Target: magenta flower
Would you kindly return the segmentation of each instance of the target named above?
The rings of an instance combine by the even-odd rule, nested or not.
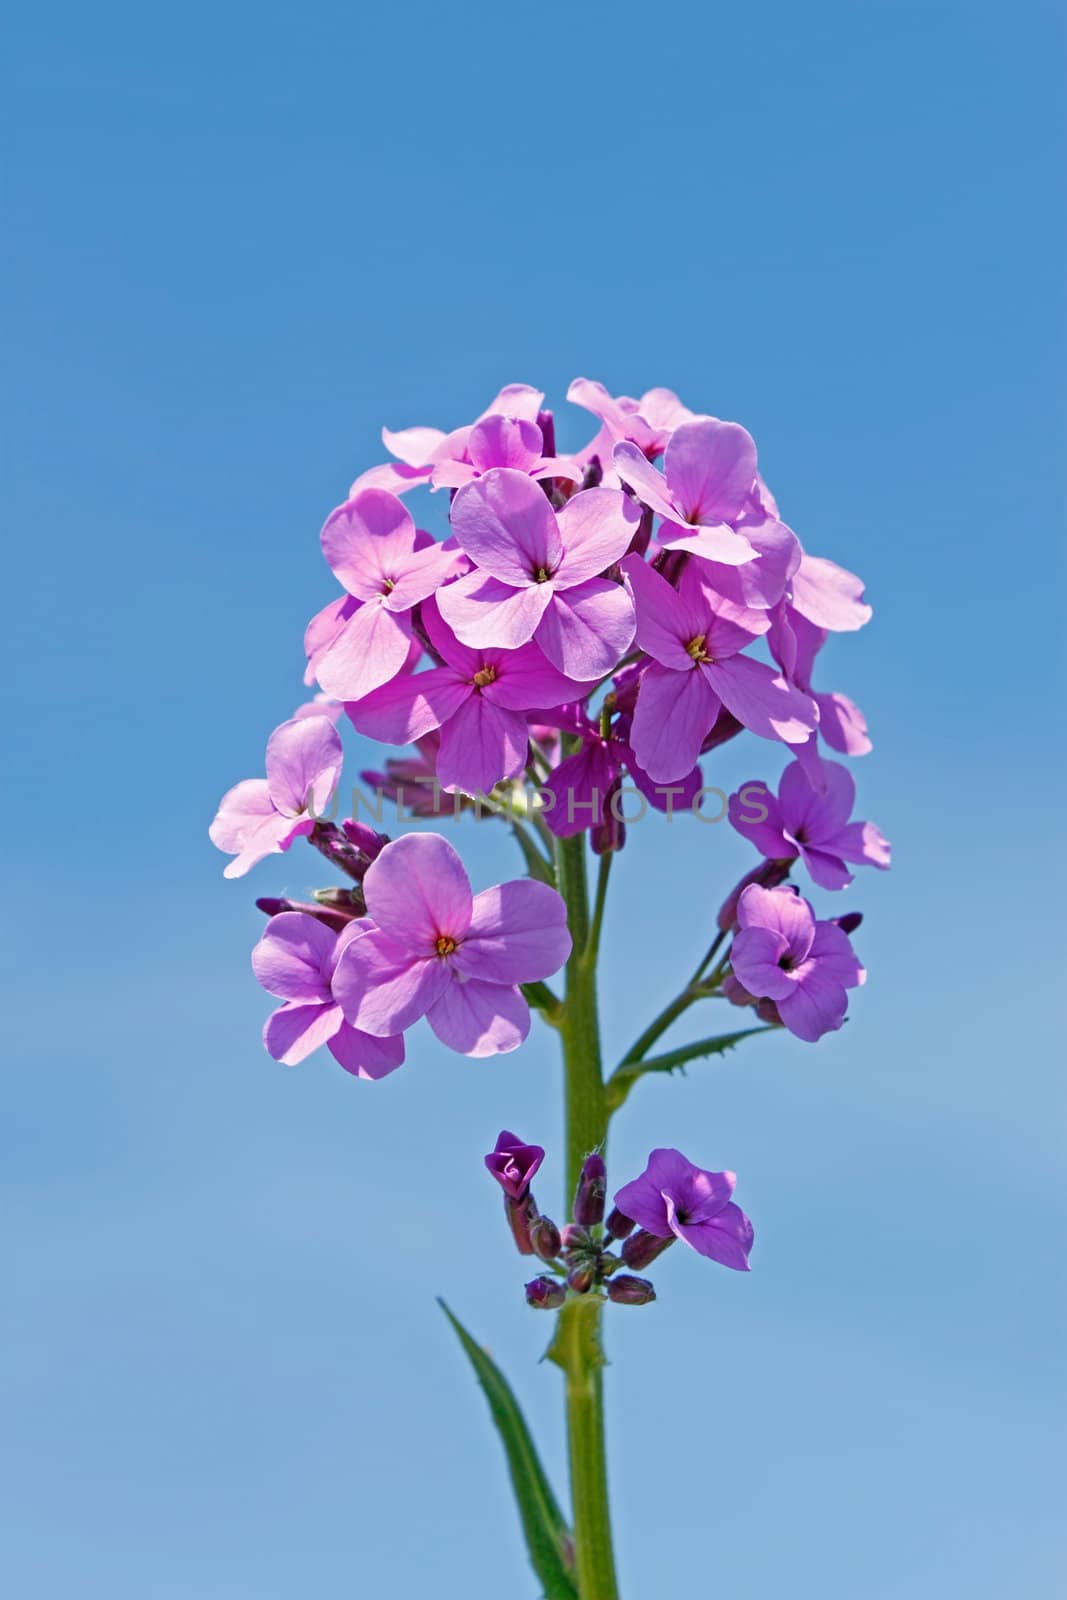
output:
[[[735,977],[751,996],[774,1001],[783,1024],[802,1041],[813,1042],[844,1024],[847,1007],[847,989],[861,985],[867,976],[842,928],[832,921],[816,921],[811,905],[789,887],[767,889],[750,884],[740,896],[737,911],[739,929],[732,946],[730,959]]]
[[[566,677],[548,662],[538,645],[532,642],[514,650],[474,649],[462,644],[441,618],[437,606],[431,601],[424,603],[421,614],[426,636],[443,665],[420,673],[399,677],[345,708],[358,732],[394,745],[415,742],[434,729],[442,730],[436,765],[437,778],[443,789],[485,794],[498,782],[522,773],[528,760],[529,733],[526,712],[582,699],[590,687]]]
[[[600,432],[582,452],[582,458],[588,460],[595,454],[606,469],[610,466],[614,445],[625,441],[630,442],[649,459],[663,452],[675,429],[683,423],[693,421],[694,415],[671,390],[660,388],[650,390],[636,400],[628,396],[613,397],[600,382],[579,377],[571,383],[567,393],[567,400],[594,414],[602,424]]]
[[[658,471],[635,444],[624,442],[616,446],[612,457],[619,476],[650,509],[664,520],[656,536],[663,547],[686,551],[720,563],[737,566],[753,560],[758,553],[744,533],[733,528],[750,506],[750,494],[757,475],[757,453],[751,435],[739,424],[702,417],[675,428],[666,447],[663,472]]]
[[[618,1191],[614,1204],[619,1212],[659,1239],[677,1238],[699,1253],[737,1271],[749,1271],[748,1257],[753,1243],[753,1227],[748,1218],[732,1200],[736,1179],[732,1172],[711,1172],[698,1168],[676,1149],[662,1148],[652,1150],[644,1174]]]
[[[758,848],[768,860],[783,861],[801,857],[815,883],[828,890],[842,889],[853,881],[845,862],[889,868],[891,856],[890,843],[872,822],[850,820],[855,797],[855,784],[850,772],[839,764],[815,758],[816,773],[809,773],[808,764],[792,761],[783,771],[776,800],[764,784],[755,781],[744,784],[729,800],[729,815],[732,826]]]
[[[470,428],[461,458],[447,457],[438,460],[432,470],[431,483],[434,488],[459,488],[495,468],[511,468],[534,479],[561,478],[577,484],[582,480],[583,470],[572,460],[545,455],[542,431],[536,421],[490,414]]]
[[[633,641],[634,617],[632,599],[622,586],[600,576],[626,554],[640,518],[636,506],[618,491],[598,488],[577,492],[557,516],[542,490],[525,473],[497,467],[457,492],[452,508],[452,530],[459,544],[477,568],[438,594],[440,613],[462,642],[473,648],[516,648],[534,639],[554,666],[573,679],[591,681],[612,670]]]
[[[325,812],[339,781],[343,758],[341,742],[330,716],[306,715],[285,722],[273,731],[266,748],[266,778],[241,781],[224,795],[208,833],[211,840],[220,850],[236,856],[223,871],[226,878],[240,877],[269,854],[287,851],[295,838],[312,833],[317,817]]]
[[[819,710],[819,736],[834,750],[847,755],[856,756],[868,753],[872,747],[863,713],[849,697],[840,692],[818,693],[811,687],[815,661],[828,636],[828,630],[819,627],[788,605],[779,605],[774,610],[767,639],[772,654],[788,680],[813,698]]]
[[[705,586],[700,563],[687,563],[676,590],[638,557],[627,557],[622,567],[632,586],[637,610],[637,642],[653,659],[642,674],[630,739],[638,762],[656,783],[669,783],[690,773],[723,707],[745,726],[762,737],[796,744],[806,739],[817,725],[818,714],[813,701],[764,663],[739,653],[769,627],[767,613],[736,606]]]
[[[252,954],[253,971],[264,990],[286,1002],[268,1018],[263,1035],[266,1048],[273,1058],[287,1065],[297,1064],[325,1043],[344,1070],[365,1079],[380,1079],[403,1063],[405,1045],[401,1036],[376,1037],[349,1026],[331,987],[339,958],[346,947],[367,935],[367,923],[354,920],[337,934],[315,917],[298,912],[284,912],[273,917]]]
[[[519,1202],[526,1196],[533,1178],[543,1163],[545,1152],[541,1146],[524,1144],[514,1133],[504,1130],[499,1134],[494,1150],[484,1158],[486,1168],[501,1186],[507,1196]]]
[[[381,438],[396,461],[372,468],[360,475],[350,487],[349,498],[366,488],[382,488],[398,495],[429,481],[437,463],[446,460],[465,460],[468,438],[474,425],[490,416],[497,415],[532,422],[536,420],[544,397],[543,393],[523,384],[512,384],[504,387],[475,422],[447,433],[435,427],[418,426],[396,431],[382,427]]]
[[[564,902],[554,889],[529,879],[511,881],[474,895],[460,858],[443,836],[411,833],[387,845],[367,872],[363,888],[372,931],[347,946],[341,955],[333,986],[350,1024],[380,1036],[401,1032],[425,1015],[440,1041],[463,1054],[483,1056],[513,1050],[526,1038],[530,1024],[529,1008],[517,985],[546,978],[559,969],[572,949]]]
[[[543,781],[542,788],[550,798],[544,809],[544,822],[557,837],[566,838],[590,828],[597,830],[608,824],[614,837],[613,848],[623,848],[625,826],[611,810],[612,799],[626,771],[632,778],[635,786],[654,808],[668,814],[692,808],[704,780],[698,764],[677,783],[658,786],[639,764],[628,741],[631,719],[627,716],[616,716],[607,734],[577,707],[574,716],[567,716],[566,731],[582,736],[581,748],[561,760]]]
[[[411,608],[431,594],[458,568],[456,553],[434,543],[428,535],[418,534],[409,512],[396,496],[381,489],[367,489],[334,511],[322,529],[321,542],[327,562],[350,596],[361,603],[350,611],[343,601],[332,615],[329,607],[312,621],[315,670],[321,688],[332,698],[355,701],[394,677],[405,666],[412,643]],[[319,642],[336,622],[336,630],[324,645]]]

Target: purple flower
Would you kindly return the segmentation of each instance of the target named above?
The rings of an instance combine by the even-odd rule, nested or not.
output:
[[[551,707],[582,698],[589,688],[566,677],[548,662],[538,645],[531,642],[516,650],[474,649],[460,643],[441,618],[435,604],[431,600],[422,607],[423,627],[443,666],[398,678],[345,709],[358,732],[392,744],[411,744],[437,728],[442,731],[436,766],[437,779],[446,791],[488,792],[498,781],[519,775],[527,765],[529,736],[527,710]]]
[[[612,457],[619,476],[652,511],[664,519],[657,535],[660,544],[673,550],[686,551],[712,561],[735,566],[754,560],[758,552],[744,533],[733,528],[749,506],[749,498],[757,473],[757,452],[751,436],[741,425],[712,418],[699,418],[675,428],[666,447],[663,472],[652,466],[641,449],[626,441],[616,446]]]
[[[594,414],[602,424],[599,433],[581,453],[583,460],[590,460],[595,454],[605,467],[610,463],[614,446],[624,441],[631,442],[648,460],[663,452],[674,431],[680,424],[694,420],[694,414],[685,407],[673,391],[662,388],[649,390],[637,400],[627,396],[613,397],[600,382],[579,377],[571,383],[567,393],[567,400]]]
[[[506,1130],[501,1130],[493,1151],[484,1157],[485,1166],[500,1185],[506,1195],[515,1200],[522,1200],[528,1192],[530,1184],[543,1162],[545,1154],[543,1147],[523,1143],[518,1136]]]
[[[577,484],[582,480],[582,469],[572,460],[545,456],[543,432],[536,422],[516,417],[489,415],[469,429],[462,459],[447,457],[436,462],[431,477],[432,487],[459,488],[495,468],[511,468],[534,479],[561,478]]]
[[[589,682],[611,671],[632,643],[634,628],[633,604],[625,587],[599,576],[625,555],[640,519],[636,506],[618,491],[594,487],[574,495],[557,517],[542,490],[524,473],[497,467],[457,492],[452,508],[452,530],[461,548],[478,568],[442,590],[437,598],[442,616],[462,642],[474,648],[517,648],[534,638],[551,662],[569,677]]]
[[[775,607],[767,637],[768,646],[787,679],[812,696],[819,710],[819,735],[833,749],[843,754],[856,756],[868,753],[872,747],[863,713],[853,701],[840,692],[818,693],[811,687],[815,659],[828,637],[828,630],[817,626],[787,604]]]
[[[614,802],[624,772],[629,772],[637,789],[654,808],[669,814],[691,808],[702,786],[704,777],[698,764],[677,783],[661,787],[641,768],[628,741],[632,719],[628,716],[617,716],[606,734],[578,707],[566,708],[561,721],[566,731],[581,736],[581,748],[563,758],[541,785],[551,800],[545,804],[544,821],[557,837],[567,838],[592,827],[594,848],[598,848],[596,835],[603,830],[615,839],[609,848],[622,849],[626,831],[621,819],[622,805]]]
[[[632,586],[637,608],[637,642],[653,659],[642,675],[630,737],[637,760],[655,782],[671,782],[690,773],[723,707],[749,729],[765,738],[795,743],[805,740],[816,726],[818,713],[811,699],[762,662],[739,653],[769,627],[766,613],[736,606],[706,587],[699,563],[688,563],[675,589],[641,559],[631,555],[622,566]]]
[[[438,428],[421,426],[395,431],[383,428],[381,432],[383,443],[396,460],[370,469],[359,476],[350,488],[350,498],[365,488],[383,488],[398,495],[429,481],[438,461],[464,459],[469,436],[475,423],[446,434]],[[545,395],[527,385],[513,384],[504,387],[476,421],[495,415],[532,422],[536,419]]]
[[[724,1265],[743,1272],[749,1270],[748,1257],[753,1241],[752,1223],[732,1200],[736,1179],[732,1172],[709,1172],[696,1167],[676,1149],[662,1148],[652,1151],[644,1174],[617,1192],[614,1205],[647,1232],[664,1240],[675,1236],[697,1252]]]
[[[354,701],[391,679],[405,667],[412,643],[411,607],[430,596],[457,568],[457,555],[416,530],[409,512],[396,496],[382,489],[365,489],[332,513],[321,531],[322,551],[335,575],[359,605],[349,611],[343,601],[332,618],[321,612],[313,620],[316,676],[322,689],[333,698]],[[339,624],[327,643],[319,645],[331,622]]]
[[[790,887],[767,889],[751,884],[738,900],[738,931],[730,955],[734,976],[751,996],[774,1001],[783,1024],[796,1036],[810,1043],[843,1025],[847,1008],[847,989],[861,985],[867,978],[846,934],[834,921],[816,921],[811,905]]]
[[[329,716],[303,716],[284,723],[273,731],[266,748],[266,778],[241,781],[224,795],[208,833],[211,840],[220,850],[236,856],[223,871],[226,878],[240,877],[269,854],[287,851],[295,838],[312,833],[317,816],[326,810],[340,777],[343,756],[340,738]]]
[[[474,895],[458,854],[440,834],[409,834],[387,845],[365,874],[364,893],[373,930],[343,950],[333,984],[349,1023],[379,1036],[401,1032],[425,1015],[438,1038],[452,1049],[471,1056],[484,1056],[516,1049],[530,1030],[529,1008],[517,985],[549,977],[566,961],[571,949],[564,902],[554,889],[532,880],[514,880]]]
[[[263,1034],[265,1046],[274,1059],[290,1066],[299,1063],[324,1043],[346,1071],[364,1079],[380,1079],[403,1063],[405,1045],[401,1036],[376,1037],[349,1026],[331,986],[342,951],[367,935],[367,924],[354,921],[337,935],[312,915],[287,911],[273,917],[252,954],[252,968],[263,989],[286,1002],[268,1018]]]
[[[776,800],[764,784],[753,781],[745,784],[729,798],[729,815],[732,826],[752,843],[768,860],[781,861],[802,858],[814,882],[829,891],[844,888],[853,881],[845,863],[869,864],[884,870],[890,866],[891,847],[874,823],[850,820],[856,788],[851,773],[844,766],[815,757],[815,773],[809,771],[810,763],[792,762],[783,771]]]

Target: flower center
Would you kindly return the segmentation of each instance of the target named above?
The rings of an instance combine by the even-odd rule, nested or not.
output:
[[[457,947],[457,942],[451,936],[440,934],[435,941],[435,948],[436,952],[439,957],[445,957],[454,953]]]
[[[534,578],[537,583],[543,583],[550,580],[551,575],[547,568],[540,566],[534,570],[533,573]]]
[[[477,671],[471,681],[475,687],[481,689],[495,682],[498,676],[496,668],[491,665],[486,665]]]
[[[780,957],[777,964],[781,970],[788,972],[794,970],[796,963],[794,955],[787,953]]]
[[[389,594],[395,587],[395,580],[386,576],[382,583],[382,594]]]
[[[712,659],[706,647],[706,635],[698,634],[689,640],[685,646],[686,652],[695,663],[701,663],[710,662]]]

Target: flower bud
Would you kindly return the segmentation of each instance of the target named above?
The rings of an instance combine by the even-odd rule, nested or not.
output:
[[[765,860],[744,876],[729,894],[718,911],[717,924],[721,932],[729,932],[736,927],[737,908],[741,893],[753,883],[765,888],[776,888],[788,879],[793,860]]]
[[[658,1256],[675,1242],[674,1234],[665,1238],[659,1237],[642,1229],[628,1238],[623,1245],[621,1253],[623,1261],[630,1267],[637,1269],[643,1269],[650,1265]]]
[[[556,441],[554,419],[553,413],[549,410],[538,411],[536,422],[542,436],[542,456],[547,457],[556,457]]]
[[[529,1194],[517,1201],[509,1195],[505,1195],[505,1212],[517,1249],[521,1255],[534,1255],[535,1251],[531,1236],[531,1227],[538,1217],[537,1205]]]
[[[546,1262],[554,1261],[559,1255],[561,1250],[561,1238],[559,1229],[551,1219],[543,1215],[537,1217],[530,1226],[529,1235],[535,1253]]]
[[[863,920],[863,912],[850,912],[831,919],[846,935],[851,935],[861,924]]]
[[[365,915],[366,907],[361,890],[357,887],[347,888],[336,886],[313,890],[313,898],[318,905],[326,908],[332,913],[346,917],[350,920]]]
[[[269,917],[288,911],[299,912],[312,917],[334,931],[339,932],[346,928],[351,920],[361,913],[353,904],[347,912],[339,909],[327,909],[317,904],[276,897],[259,897],[254,904]]]
[[[612,1239],[623,1240],[631,1233],[635,1225],[632,1219],[625,1216],[616,1206],[608,1215],[606,1222],[606,1232]]]
[[[517,1200],[522,1199],[528,1191],[530,1182],[542,1164],[545,1152],[542,1147],[525,1144],[513,1133],[503,1129],[498,1137],[494,1150],[483,1158],[487,1169],[501,1186],[506,1194]]]
[[[567,1274],[567,1285],[574,1292],[578,1294],[588,1293],[592,1288],[596,1280],[596,1265],[591,1259],[584,1259],[573,1264]]]
[[[606,1184],[606,1168],[602,1156],[597,1152],[593,1152],[586,1159],[582,1168],[575,1197],[573,1214],[576,1224],[586,1227],[596,1226],[604,1219]]]
[[[776,1002],[765,998],[756,1002],[755,1013],[762,1022],[772,1026],[782,1026],[782,1020]]]
[[[611,1279],[607,1286],[608,1298],[616,1303],[626,1305],[644,1305],[656,1299],[656,1290],[649,1280],[629,1274],[619,1274]]]
[[[348,842],[354,846],[367,858],[368,864],[374,860],[389,841],[389,836],[378,833],[368,825],[351,819],[344,819],[341,823],[341,829]]]
[[[536,1309],[553,1310],[558,1308],[563,1304],[566,1297],[566,1289],[562,1283],[547,1276],[538,1276],[525,1284],[525,1296],[527,1304]]]
[[[722,994],[733,1006],[746,1007],[755,1004],[757,998],[747,990],[730,971],[723,977],[720,988]]]
[[[566,1224],[561,1231],[561,1240],[564,1251],[569,1252],[588,1250],[592,1244],[591,1236],[585,1228],[572,1224]]]

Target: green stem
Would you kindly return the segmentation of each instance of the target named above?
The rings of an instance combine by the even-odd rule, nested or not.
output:
[[[603,1357],[600,1345],[601,1298],[596,1294],[584,1297],[570,1296],[560,1313],[551,1355],[564,1371],[576,1570],[581,1600],[618,1600],[609,1512],[602,1384]],[[573,948],[566,970],[566,996],[560,1026],[564,1054],[567,1171],[564,1215],[568,1216],[584,1160],[594,1148],[603,1148],[607,1130],[607,1109],[600,1050],[596,982],[596,945],[604,896],[598,892],[598,912],[590,919],[583,834],[557,843],[557,871],[560,891],[566,901]],[[606,870],[602,867],[601,886],[606,891]]]

